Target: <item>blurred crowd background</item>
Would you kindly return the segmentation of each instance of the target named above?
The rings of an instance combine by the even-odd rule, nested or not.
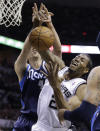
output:
[[[47,4],[46,2],[46,5],[50,11],[51,11],[55,14],[53,18],[52,19],[54,25],[58,33],[61,40],[61,43],[67,45],[67,44],[74,45],[91,45],[95,46],[96,44],[96,39],[97,35],[100,30],[100,8],[92,7],[72,7],[65,5],[60,5],[56,3],[52,3]],[[3,45],[0,44],[0,127],[1,127],[0,131],[11,131],[11,130],[13,123],[17,118],[20,112],[19,111],[21,107],[20,102],[20,98],[21,96],[17,77],[14,70],[14,63],[16,59],[20,52],[20,50],[18,49]],[[31,7],[33,6],[34,1],[29,1],[27,0],[24,5],[23,7],[22,14],[23,21],[20,27],[12,27],[6,28],[4,25],[0,26],[0,35],[19,40],[24,42],[25,38],[30,30],[31,30],[32,25],[31,18],[32,11]],[[63,53],[63,59],[68,66],[71,60],[76,54]],[[98,54],[91,54],[91,57],[93,61],[93,66],[100,65],[100,55]]]

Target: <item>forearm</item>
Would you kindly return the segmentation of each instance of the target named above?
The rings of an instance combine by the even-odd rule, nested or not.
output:
[[[72,110],[72,105],[68,103],[70,102],[66,101],[62,93],[60,88],[62,88],[60,86],[56,88],[55,87],[54,92],[55,98],[58,109],[63,109],[63,108],[68,110]]]
[[[62,109],[63,108],[68,109],[67,106],[67,104],[62,93],[60,89],[60,87],[59,87],[55,89],[54,90],[54,94],[56,102],[58,109]]]
[[[31,43],[29,41],[29,36],[27,36],[26,40],[25,40],[23,48],[15,63],[15,67],[21,68],[19,67],[24,66],[25,66],[27,59],[29,53],[31,48]]]
[[[20,54],[15,63],[15,68],[16,66],[19,67],[24,68],[26,65],[27,59],[30,52],[31,46],[31,44],[29,40],[29,36],[31,31],[30,31],[28,35],[25,40],[23,48]],[[32,29],[31,30],[33,29],[38,26],[39,26],[39,21],[38,20],[34,20]]]
[[[57,63],[59,66],[61,70],[64,66],[65,68],[65,65],[63,61],[61,60],[63,59],[61,59],[57,56],[52,53],[51,51],[47,50],[45,51],[41,51],[39,52],[44,60],[45,60],[48,65],[51,60],[53,63]]]
[[[62,58],[61,47],[61,43],[58,35],[53,24],[51,23],[53,22],[48,22],[47,25],[52,31],[54,35],[55,39],[55,40],[53,44],[53,48],[55,48],[53,50],[54,54],[61,58]]]

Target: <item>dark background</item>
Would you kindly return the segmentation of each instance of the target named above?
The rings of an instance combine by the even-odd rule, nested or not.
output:
[[[97,35],[100,30],[100,1],[98,0],[75,0],[26,0],[26,1],[23,6],[22,11],[22,21],[23,21],[19,27],[15,26],[15,27],[4,28],[6,27],[4,25],[0,26],[0,34],[17,40],[24,41],[29,31],[31,30],[32,26],[31,18],[32,12],[32,6],[35,1],[38,5],[39,8],[41,2],[42,2],[47,6],[48,10],[54,13],[54,17],[52,17],[52,20],[55,27],[59,35],[62,44],[69,44],[76,45],[74,44],[83,45],[96,45],[96,43],[95,43]],[[99,65],[99,55],[91,55],[92,59],[95,60],[94,63],[94,65]],[[63,54],[65,62],[67,58],[68,60],[68,61],[76,55],[77,54]]]
[[[48,10],[54,13],[54,15],[52,18],[53,23],[56,29],[61,40],[62,45],[63,44],[82,45],[91,45],[95,46],[97,44],[95,43],[97,35],[100,30],[100,1],[98,0],[26,0],[26,1],[23,6],[22,11],[22,21],[23,21],[19,27],[18,26],[10,27],[6,28],[4,25],[0,26],[0,35],[1,35],[18,40],[25,42],[24,41],[29,31],[31,30],[32,26],[31,18],[32,12],[32,7],[34,2],[36,2],[39,6],[42,1],[46,6],[47,6]],[[20,52],[20,50],[6,46],[0,44],[0,118],[3,119],[9,119],[16,120],[18,115],[19,115],[20,103],[20,93],[17,76],[16,75],[14,71],[14,63],[16,59]],[[68,66],[71,60],[76,54],[63,53],[63,59]],[[93,61],[93,66],[95,66],[100,65],[100,55],[92,54],[90,55]]]

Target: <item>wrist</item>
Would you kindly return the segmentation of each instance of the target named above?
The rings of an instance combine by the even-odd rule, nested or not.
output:
[[[35,19],[33,22],[33,28],[35,28],[35,27],[39,26],[40,22],[38,19]]]
[[[52,21],[48,22],[47,21],[47,26],[51,28],[53,27]]]

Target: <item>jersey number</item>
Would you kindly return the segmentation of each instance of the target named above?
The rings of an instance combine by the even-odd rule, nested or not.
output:
[[[49,107],[53,109],[57,109],[56,102],[53,94],[52,97],[52,98],[49,104]]]

